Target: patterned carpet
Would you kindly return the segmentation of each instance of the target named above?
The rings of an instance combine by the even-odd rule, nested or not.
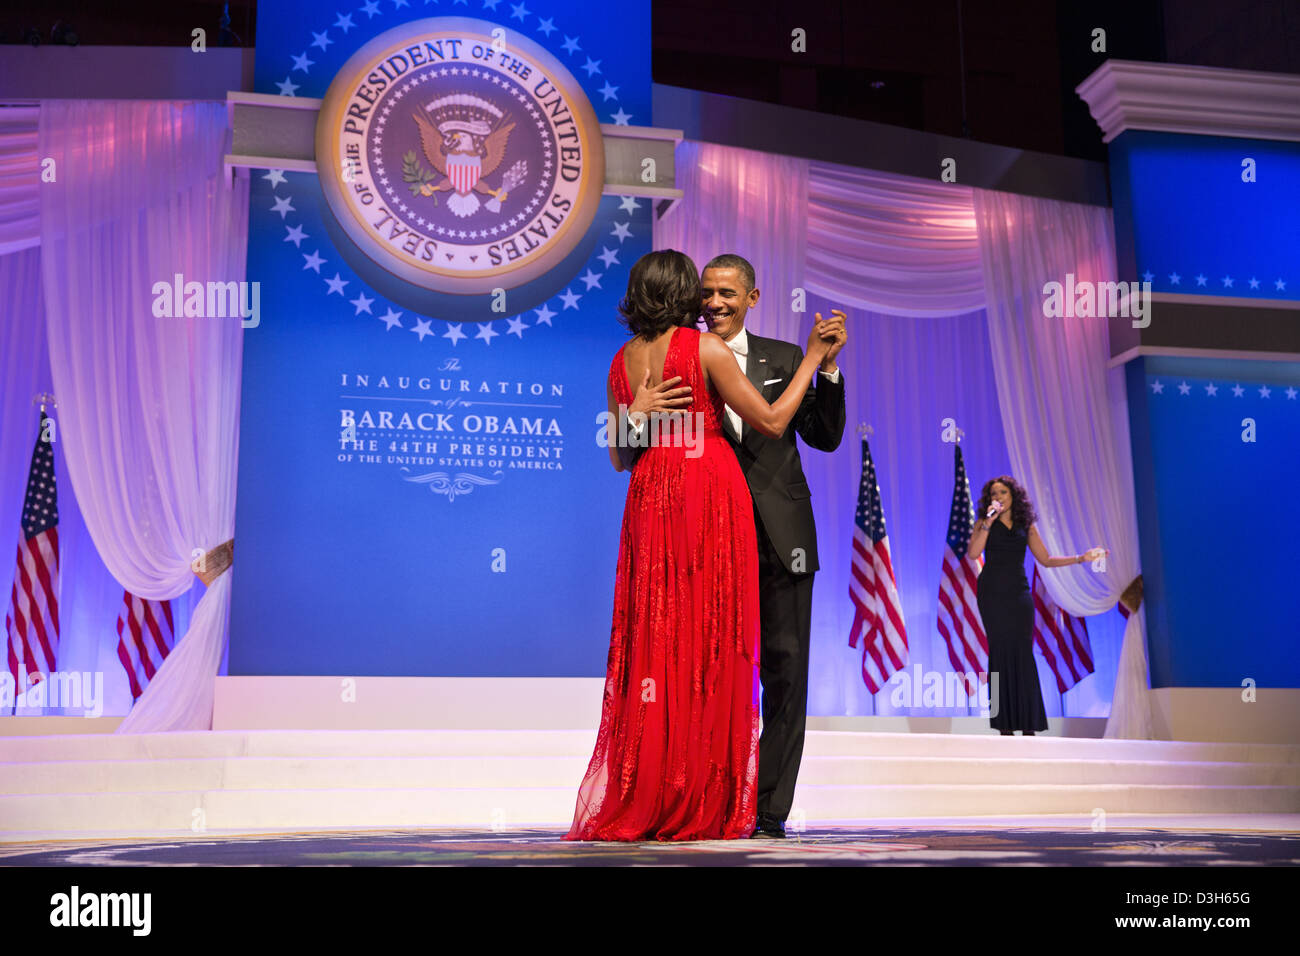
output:
[[[503,832],[454,830],[311,833],[257,837],[198,837],[183,839],[10,844],[0,847],[0,866],[586,866],[1251,866],[1300,866],[1300,832],[1221,832],[1143,829],[1110,830],[1018,828],[990,829],[886,827],[812,828],[785,841],[751,840],[629,844],[601,843],[577,844],[561,840],[562,830],[528,829]]]

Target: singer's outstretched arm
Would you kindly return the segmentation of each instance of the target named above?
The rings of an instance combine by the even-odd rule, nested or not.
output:
[[[1092,560],[1108,552],[1100,548],[1093,548],[1082,554],[1067,556],[1050,556],[1035,523],[1028,530],[1028,545],[1035,559],[1039,565],[1046,567],[1059,567],[1077,564]]]

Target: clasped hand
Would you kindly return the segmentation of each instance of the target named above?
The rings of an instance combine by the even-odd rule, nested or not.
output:
[[[833,363],[835,358],[844,346],[847,340],[846,324],[847,314],[839,309],[831,309],[831,319],[823,319],[821,313],[815,313],[815,322],[808,338],[806,352],[824,367]]]

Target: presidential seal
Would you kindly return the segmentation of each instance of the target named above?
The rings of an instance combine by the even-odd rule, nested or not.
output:
[[[320,108],[315,147],[320,183],[336,224],[356,250],[402,285],[458,296],[471,296],[533,283],[566,260],[582,240],[598,208],[604,182],[603,142],[595,113],[576,79],[541,46],[503,26],[467,18],[435,18],[409,22],[375,37],[350,58],[335,77]],[[375,270],[358,269],[372,282]]]

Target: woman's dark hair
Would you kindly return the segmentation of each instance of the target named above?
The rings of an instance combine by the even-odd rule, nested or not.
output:
[[[1036,514],[1025,489],[1010,476],[1002,475],[988,481],[984,484],[976,510],[977,520],[983,520],[992,502],[992,486],[996,483],[1001,483],[1009,489],[1012,501],[1011,510],[1013,526],[1018,525],[1027,528],[1036,521]]]
[[[663,250],[649,253],[638,259],[631,269],[626,295],[618,307],[623,323],[631,333],[648,339],[654,338],[673,327],[693,326],[701,311],[701,297],[699,275],[692,260],[683,253],[675,250]]]

